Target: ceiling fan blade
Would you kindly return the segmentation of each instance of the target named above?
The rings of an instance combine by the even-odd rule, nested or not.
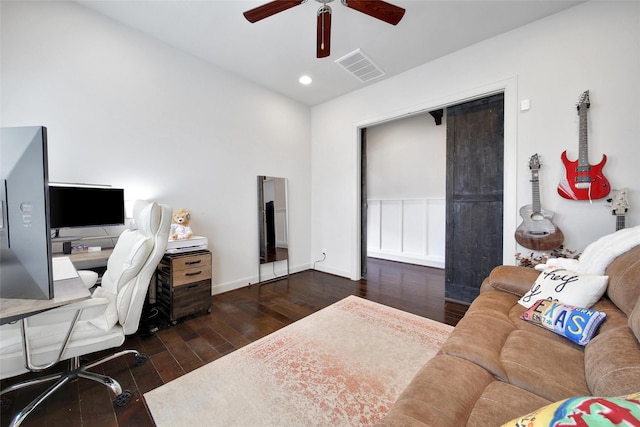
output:
[[[318,10],[317,21],[317,58],[321,58],[328,57],[330,54],[331,21],[332,14],[329,6],[325,5]]]
[[[276,0],[242,13],[249,22],[253,23],[273,15],[304,3],[307,0]]]
[[[381,0],[342,0],[343,4],[348,7],[393,25],[398,24],[404,15],[405,9],[386,2]]]

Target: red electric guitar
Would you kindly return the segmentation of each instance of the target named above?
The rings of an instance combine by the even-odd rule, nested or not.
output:
[[[540,164],[538,155],[534,154],[530,159],[529,166],[532,176],[531,180],[533,197],[531,205],[524,206],[519,210],[523,221],[517,229],[515,233],[515,239],[522,247],[540,251],[553,249],[558,247],[563,244],[564,237],[562,231],[551,221],[555,213],[541,208],[539,182],[539,174]]]
[[[566,150],[562,153],[561,158],[565,168],[565,173],[558,186],[558,193],[563,197],[567,199],[580,200],[590,200],[604,198],[609,194],[610,190],[609,182],[602,172],[603,167],[606,162],[607,158],[604,154],[600,163],[596,165],[590,165],[588,161],[587,122],[587,111],[590,105],[589,96],[589,92],[587,89],[581,96],[577,106],[579,117],[579,156],[577,161],[569,161],[567,157]]]

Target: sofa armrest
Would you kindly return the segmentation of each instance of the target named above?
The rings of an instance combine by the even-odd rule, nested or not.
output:
[[[506,292],[518,296],[522,296],[527,292],[540,274],[537,270],[531,268],[515,266],[502,265],[494,268],[489,275],[483,282],[481,288],[481,292],[490,290]]]

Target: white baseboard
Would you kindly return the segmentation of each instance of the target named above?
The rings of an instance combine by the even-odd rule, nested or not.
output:
[[[258,276],[256,272],[256,275],[233,281],[222,283],[212,285],[212,295],[216,295],[256,284],[258,283]],[[296,266],[290,266],[289,273],[291,274],[311,269],[311,267],[308,263]],[[275,276],[267,274],[261,274],[260,279],[264,282],[276,278]],[[279,277],[282,277],[282,272],[278,269],[276,272]]]
[[[406,255],[395,254],[386,252],[372,251],[370,249],[367,253],[368,257],[412,264],[436,268],[445,268],[445,261],[443,257],[413,257]]]
[[[223,283],[215,284],[212,285],[212,290],[211,294],[215,295],[227,292],[245,287],[256,282],[257,280],[257,275],[254,277],[249,277],[242,279],[237,280]]]
[[[318,261],[315,265],[314,269],[317,271],[323,272],[334,275],[342,277],[349,278],[351,277],[351,273],[346,271],[335,269],[329,266],[323,264],[319,262]]]

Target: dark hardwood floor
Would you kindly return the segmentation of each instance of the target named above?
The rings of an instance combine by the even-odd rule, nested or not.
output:
[[[135,366],[133,357],[122,357],[93,370],[116,378],[132,394],[131,402],[123,407],[114,406],[110,392],[101,384],[82,379],[65,385],[24,420],[23,426],[51,427],[56,426],[88,426],[92,427],[133,426],[154,426],[153,421],[144,401],[143,394],[350,295],[355,295],[422,316],[453,325],[464,315],[467,306],[446,302],[444,296],[444,274],[442,270],[379,260],[369,259],[367,279],[358,282],[311,270],[294,274],[288,278],[261,285],[256,285],[213,296],[211,313],[185,318],[172,327],[164,322],[159,322],[160,330],[154,334],[149,333],[148,324],[143,325],[138,333],[127,338],[122,348],[134,348],[148,355],[148,362],[141,366]],[[46,389],[45,385],[31,387],[4,395],[11,400],[1,410],[1,427],[9,425],[11,418],[26,404]],[[29,373],[0,382],[3,389],[9,385],[35,376]],[[88,356],[93,360],[115,351],[111,350]],[[176,405],[180,405],[180,397],[176,395]],[[62,370],[58,365],[51,373]]]

